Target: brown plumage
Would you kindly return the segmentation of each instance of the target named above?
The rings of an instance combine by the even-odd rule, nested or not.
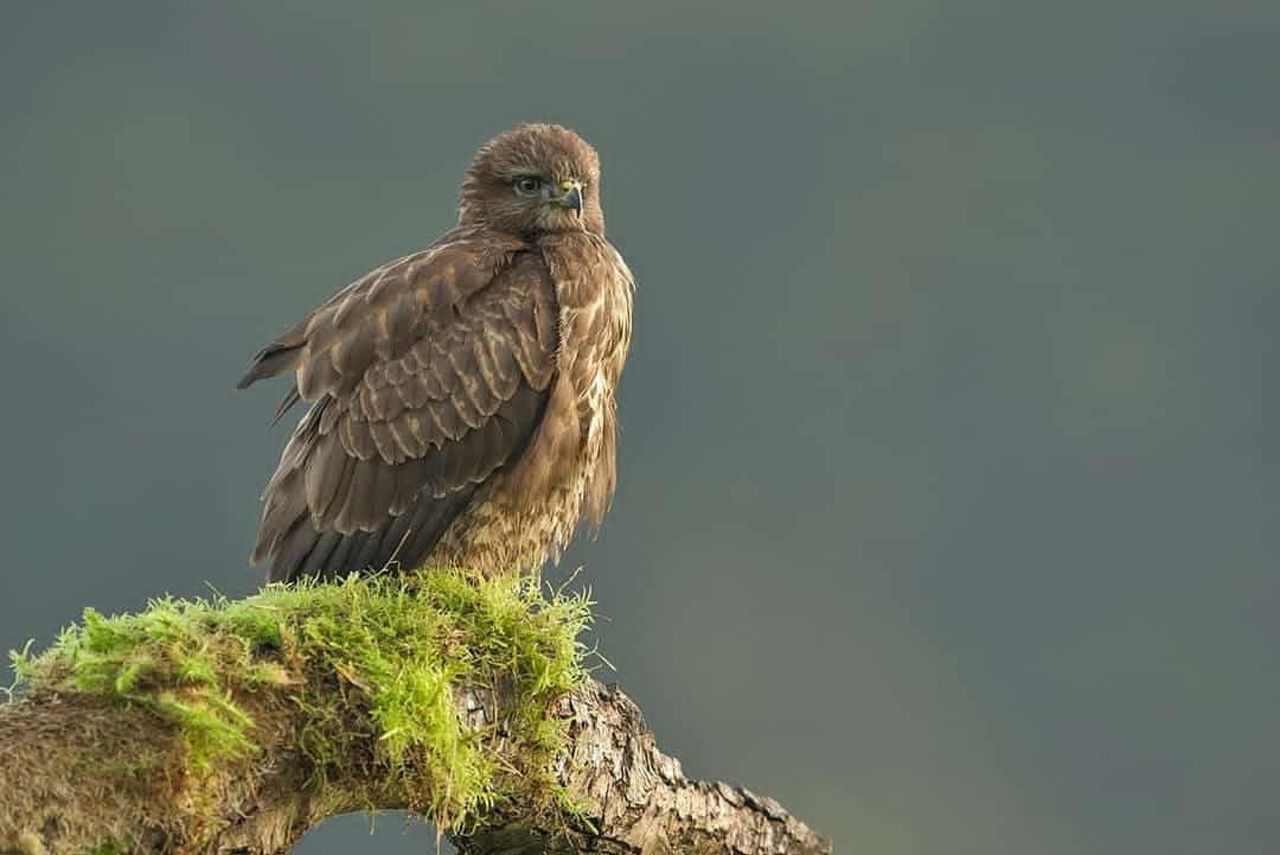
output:
[[[479,148],[462,185],[459,224],[426,249],[385,264],[342,289],[260,352],[239,386],[289,371],[294,381],[276,416],[300,400],[310,403],[266,488],[260,530],[252,561],[269,563],[269,580],[387,567],[457,566],[497,573],[536,569],[566,546],[583,514],[598,526],[615,486],[615,392],[630,340],[632,279],[625,262],[605,238],[599,195],[599,160],[594,150],[572,131],[556,125],[527,124],[500,135]]]

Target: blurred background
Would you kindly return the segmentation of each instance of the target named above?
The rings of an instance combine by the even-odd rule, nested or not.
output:
[[[0,537],[5,543],[0,648],[45,643],[85,605],[128,611],[156,594],[250,593],[261,576],[246,566],[262,488],[289,429],[267,423],[280,389],[231,390],[254,350],[352,277],[428,242],[453,223],[455,188],[476,145],[521,119],[553,119],[580,129],[603,153],[609,231],[638,276],[636,335],[622,395],[621,489],[599,540],[576,547],[551,577],[580,566],[600,605],[599,643],[666,748],[694,775],[722,778],[774,796],[849,852],[907,853],[1273,853],[1280,836],[1280,583],[1280,403],[1276,391],[1280,310],[1280,5],[1260,2],[937,0],[838,2],[428,4],[420,2],[7,2],[0,40],[0,463]],[[392,815],[336,819],[307,836],[300,853],[434,851],[433,830]]]

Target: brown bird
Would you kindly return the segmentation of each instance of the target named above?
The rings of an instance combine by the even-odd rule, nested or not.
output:
[[[605,238],[598,155],[576,132],[554,124],[523,124],[494,138],[478,150],[461,186],[459,223],[428,248],[385,264],[343,288],[261,351],[238,387],[288,371],[295,381],[277,411],[277,418],[300,400],[310,403],[266,488],[260,529],[252,561],[269,563],[269,581],[387,567],[464,567],[490,574],[536,570],[568,544],[583,514],[598,527],[615,488],[615,393],[631,337],[633,279],[621,256]]]

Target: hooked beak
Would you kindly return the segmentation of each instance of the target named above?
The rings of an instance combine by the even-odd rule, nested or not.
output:
[[[584,206],[580,181],[572,180],[563,180],[559,186],[559,194],[554,199],[561,207],[570,208],[580,217]]]

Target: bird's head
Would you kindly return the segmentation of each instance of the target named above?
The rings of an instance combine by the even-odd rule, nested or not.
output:
[[[488,225],[501,231],[522,235],[572,231],[586,231],[604,235],[604,219],[599,198],[600,165],[598,156],[592,147],[572,130],[555,124],[522,124],[493,138],[478,150],[461,187],[460,223]]]

